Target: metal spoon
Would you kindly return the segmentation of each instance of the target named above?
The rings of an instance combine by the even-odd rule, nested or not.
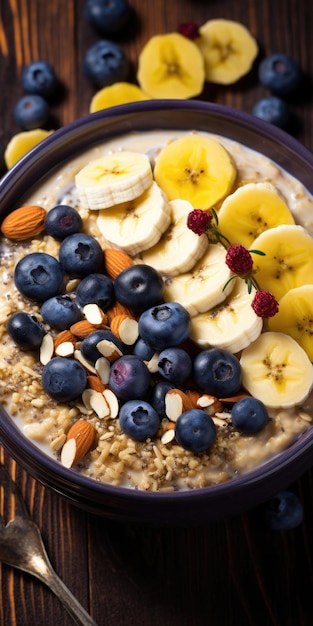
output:
[[[29,519],[25,504],[20,498],[14,483],[4,467],[0,464],[0,484],[14,494],[16,502],[16,516],[5,525],[3,517],[0,515],[0,560],[6,564],[28,573],[38,578],[52,590],[63,604],[65,608],[77,624],[84,626],[98,626],[58,576],[52,567],[44,546],[40,531],[37,525]]]

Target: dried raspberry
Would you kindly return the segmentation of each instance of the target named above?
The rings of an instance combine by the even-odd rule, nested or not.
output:
[[[253,265],[253,261],[250,253],[243,245],[239,244],[233,244],[228,248],[225,261],[230,270],[234,273],[240,276],[248,274],[252,269]]]
[[[273,294],[267,291],[263,290],[257,291],[251,304],[252,307],[257,316],[264,318],[272,317],[277,313],[279,308],[278,303],[275,298]]]
[[[178,32],[182,35],[189,39],[193,40],[199,37],[200,36],[198,24],[191,22],[185,22],[178,25]]]
[[[187,227],[191,230],[196,234],[200,236],[206,232],[210,225],[212,220],[212,216],[206,212],[200,209],[195,209],[189,213],[187,217]]]

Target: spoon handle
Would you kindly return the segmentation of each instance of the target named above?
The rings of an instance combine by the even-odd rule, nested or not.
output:
[[[49,568],[49,573],[46,573],[45,582],[63,604],[65,608],[77,624],[84,626],[97,626],[96,622],[91,617],[78,601],[75,597],[58,576],[54,570]]]

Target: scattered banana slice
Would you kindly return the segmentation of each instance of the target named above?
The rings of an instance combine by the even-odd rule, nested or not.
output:
[[[198,46],[203,56],[205,63],[205,73],[207,81],[220,84],[230,84],[235,82],[244,75],[249,72],[258,53],[258,46],[255,39],[244,25],[235,21],[222,19],[215,19],[207,21],[199,30],[201,36],[194,41]]]
[[[171,223],[169,227],[163,234],[157,244],[142,254],[142,259],[144,263],[153,267],[165,276],[175,276],[181,273],[191,270],[197,261],[202,257],[208,246],[208,240],[205,234],[199,236],[192,232],[186,225],[188,213],[193,210],[192,204],[184,200],[175,200],[170,202],[171,208]]]
[[[253,248],[264,252],[266,256],[253,255],[254,266],[257,271],[256,278],[261,287],[272,292],[278,301],[291,289],[306,284],[313,284],[313,240],[304,228],[298,225],[281,225],[264,232],[255,239],[253,243]]]
[[[303,348],[291,337],[283,333],[270,331],[264,333],[254,342],[243,351],[240,361],[243,377],[242,382],[246,390],[256,398],[264,402],[269,408],[288,408],[302,403],[308,396],[313,386],[313,366]]]
[[[225,262],[226,250],[219,244],[211,244],[201,259],[199,260],[191,271],[175,277],[168,278],[165,282],[164,297],[166,301],[175,301],[179,303],[193,316],[210,309],[224,301],[234,287],[234,281],[230,281],[223,292],[223,287],[230,278],[231,273]]]
[[[91,100],[89,109],[90,113],[105,109],[112,106],[115,106],[131,102],[143,101],[150,99],[137,85],[125,82],[118,82],[97,91]]]
[[[255,314],[251,306],[255,293],[254,288],[249,295],[245,281],[241,279],[237,278],[235,282],[235,287],[229,296],[220,304],[206,312],[196,316],[191,319],[191,338],[198,344],[203,347],[218,347],[226,350],[234,354],[238,353],[245,348],[260,335],[263,327],[263,320]]]
[[[264,231],[282,224],[294,224],[295,222],[291,212],[287,204],[278,190],[273,184],[266,182],[251,182],[240,187],[223,201],[218,216],[221,232],[228,238],[231,243],[240,243],[246,247],[249,248],[254,240]]]
[[[194,42],[177,33],[154,35],[146,44],[139,55],[137,79],[142,90],[153,98],[168,98],[187,99],[199,95],[203,88],[205,77],[203,56]]]
[[[191,134],[173,141],[163,148],[158,156],[154,170],[155,179],[171,201],[178,198],[189,201],[195,208],[206,210],[230,193],[236,178],[236,168],[231,156],[225,148],[217,141],[199,134]]]
[[[114,246],[123,250],[132,256],[135,256],[144,250],[153,247],[168,227],[171,221],[171,207],[164,193],[154,181],[149,189],[136,199],[115,206],[111,208],[100,211],[97,220],[97,224],[105,239]]]
[[[303,285],[303,286],[289,290],[280,301],[278,314],[268,320],[268,326],[271,331],[280,331],[289,335],[298,342],[306,352],[311,362],[313,362],[313,285]]]
[[[137,152],[121,151],[105,155],[99,159],[94,160],[81,169],[76,175],[75,180],[77,190],[81,203],[86,206],[91,210],[99,210],[107,208],[117,204],[135,199],[142,194],[151,186],[153,179],[152,171],[149,159],[145,154]]]
[[[34,129],[29,131],[23,131],[16,134],[11,138],[6,147],[4,153],[4,160],[7,167],[9,169],[28,152],[44,139],[55,131],[49,131],[42,129]]]

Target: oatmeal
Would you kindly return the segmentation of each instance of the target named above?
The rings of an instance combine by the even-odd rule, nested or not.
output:
[[[118,306],[112,301],[105,307],[95,306],[87,311],[81,303],[75,334],[75,323],[62,330],[53,327],[42,315],[42,303],[25,296],[15,287],[13,278],[16,264],[30,254],[44,253],[58,260],[62,243],[44,230],[39,235],[20,241],[3,237],[0,246],[2,288],[0,298],[0,402],[28,438],[61,462],[70,429],[79,420],[94,428],[93,442],[73,466],[73,470],[99,481],[151,491],[168,491],[199,488],[227,481],[255,467],[281,452],[311,426],[311,399],[309,395],[296,407],[283,405],[268,407],[269,420],[259,433],[245,434],[234,427],[231,418],[231,399],[216,397],[207,399],[208,394],[199,390],[192,380],[171,386],[178,391],[167,416],[161,415],[156,433],[141,440],[131,437],[120,424],[119,411],[125,400],[116,396],[109,384],[109,368],[122,353],[116,345],[106,341],[96,363],[86,360],[80,349],[83,341],[92,330],[115,330],[128,355],[132,353],[132,347],[138,336],[138,311],[128,311],[125,305]],[[167,132],[128,135],[95,147],[64,165],[23,200],[23,206],[40,206],[48,212],[59,203],[77,209],[82,220],[84,233],[96,239],[103,250],[119,250],[120,246],[114,239],[116,224],[109,208],[97,207],[98,196],[89,195],[89,183],[85,182],[86,196],[82,195],[81,186],[85,166],[100,161],[107,155],[135,152],[148,154],[153,168],[161,150],[175,139],[184,137],[185,133]],[[287,206],[294,221],[313,237],[313,200],[302,185],[265,157],[227,139],[210,135],[222,145],[230,156],[235,175],[226,194],[228,198],[246,185],[263,183],[274,187]],[[80,396],[64,401],[55,399],[45,391],[42,380],[42,369],[57,355],[70,360],[76,359],[85,371],[86,383]],[[176,406],[181,401],[184,408],[203,407],[215,426],[215,440],[202,452],[192,451],[181,446],[175,436]],[[213,345],[196,326],[198,319],[210,310],[217,330],[217,317],[225,314],[220,310],[230,308],[227,300],[237,289],[236,298],[247,299],[233,284],[221,299],[224,275],[220,278],[216,288],[221,301],[209,306],[204,297],[193,296],[189,312],[192,322],[192,336],[197,345],[187,340],[187,350],[192,349],[196,353]],[[21,350],[6,331],[7,322],[16,312],[25,312],[36,318],[45,332],[41,347],[35,350]],[[197,238],[192,260],[190,254],[191,238],[186,255],[181,247],[185,265],[176,266],[173,258],[168,270],[162,272],[166,293],[181,293],[180,278],[202,263],[210,245],[204,234],[200,244]],[[151,228],[150,243],[140,249],[137,233],[133,243],[129,225],[123,234],[124,240],[129,240],[129,248],[123,250],[135,265],[155,263],[158,271],[160,237],[155,238],[155,228]],[[241,352],[264,330],[268,330],[267,323],[253,317],[250,337],[243,339],[249,343],[230,343],[231,330],[229,326],[220,335],[224,337],[228,334],[227,348],[240,360]],[[156,211],[160,207],[159,223],[164,223],[168,204],[156,184],[145,178],[141,195],[152,193],[155,209],[153,220],[157,220]],[[161,375],[156,364],[159,350],[155,349],[152,356],[143,360],[150,374],[148,398]],[[73,303],[83,278],[69,275],[63,280],[62,292]],[[185,207],[175,200],[170,204],[178,222]],[[214,202],[217,213],[221,208],[221,223],[224,197]],[[177,230],[174,238],[177,246],[186,233]],[[148,242],[148,225],[139,239]],[[127,218],[132,212],[128,204]],[[222,266],[217,259],[217,268]]]

